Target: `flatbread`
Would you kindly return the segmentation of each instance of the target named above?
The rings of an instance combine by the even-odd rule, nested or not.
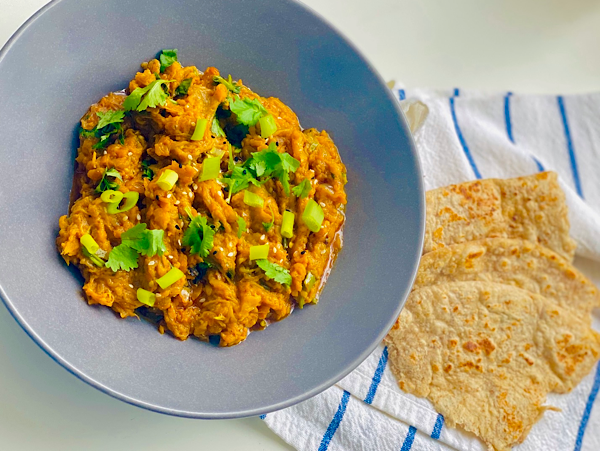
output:
[[[419,289],[412,292],[397,323],[385,339],[389,352],[389,365],[402,390],[429,399],[451,427],[459,426],[481,438],[491,450],[504,451],[523,441],[530,429],[548,407],[543,404],[550,391],[561,393],[569,392],[592,368],[600,354],[600,336],[578,317],[543,297],[512,286],[485,282],[454,282]]]
[[[427,253],[422,257],[413,289],[456,281],[484,281],[512,285],[543,296],[570,310],[589,323],[591,319],[590,315],[593,308],[600,307],[600,293],[593,283],[566,260],[554,252],[540,245],[522,239],[489,238],[481,240],[452,245]]]
[[[504,180],[500,179],[490,179],[474,181],[432,190],[426,193],[427,210],[425,239],[423,252],[427,253],[449,245],[486,238],[500,237],[525,239],[548,247],[569,261],[573,260],[576,245],[569,235],[568,213],[564,193],[558,185],[556,172],[543,172],[534,175]]]

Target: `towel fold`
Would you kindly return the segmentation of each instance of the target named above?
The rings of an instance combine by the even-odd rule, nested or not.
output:
[[[399,101],[422,102],[429,111],[427,119],[414,134],[422,165],[426,190],[480,178],[510,178],[547,170],[556,171],[567,199],[572,236],[578,243],[577,255],[600,262],[600,94],[559,96],[498,94],[488,94],[469,91],[413,90],[393,89]],[[387,367],[387,349],[380,345],[358,368],[328,390],[302,403],[262,417],[268,426],[286,441],[300,451],[380,451],[439,450],[482,451],[487,448],[471,434],[444,426],[444,419],[427,400],[402,392]],[[568,395],[549,394],[548,404],[561,408],[560,412],[549,411],[534,427],[524,443],[515,448],[521,451],[553,450],[600,451],[600,406],[594,406],[600,386],[600,365]],[[594,329],[600,330],[600,314],[593,318]]]

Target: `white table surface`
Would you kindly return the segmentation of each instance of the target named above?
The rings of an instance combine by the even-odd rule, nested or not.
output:
[[[354,42],[386,79],[396,79],[411,87],[453,87],[545,93],[562,93],[600,91],[600,2],[593,0],[504,0],[453,0],[305,0]],[[114,399],[81,382],[56,364],[28,338],[0,303],[0,448],[8,450],[140,450],[191,449],[267,451],[292,449],[274,434],[257,418],[223,421],[203,421],[177,418],[146,411]],[[48,2],[44,0],[0,0],[0,47],[31,14]],[[576,264],[596,282],[600,283],[600,265],[579,259]]]

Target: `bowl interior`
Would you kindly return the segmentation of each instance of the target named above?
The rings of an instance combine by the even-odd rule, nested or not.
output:
[[[398,106],[375,72],[339,34],[300,4],[285,0],[205,0],[147,1],[127,0],[63,0],[52,3],[27,23],[0,52],[0,231],[0,293],[12,314],[49,355],[77,376],[112,395],[141,406],[166,413],[203,418],[226,418],[260,414],[287,406],[322,391],[356,367],[380,341],[396,317],[410,287],[421,252],[424,202],[420,171],[414,148]],[[303,126],[329,130],[348,169],[348,205],[344,247],[318,305],[295,311],[289,318],[252,335],[241,345],[224,350],[192,339],[182,342],[158,333],[150,323],[134,319],[120,320],[108,309],[88,306],[83,300],[79,275],[63,263],[55,247],[59,216],[66,214],[77,142],[76,127],[86,108],[108,92],[125,88],[143,60],[150,60],[161,48],[178,48],[181,63],[200,67],[215,66],[224,74],[230,73],[263,96],[278,96],[297,113]]]

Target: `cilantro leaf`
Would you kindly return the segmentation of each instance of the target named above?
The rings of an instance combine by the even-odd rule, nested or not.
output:
[[[239,123],[249,126],[255,125],[262,116],[268,114],[268,112],[258,99],[251,99],[245,98],[243,99],[232,97],[231,96],[229,104],[230,110],[237,115],[237,119]]]
[[[176,89],[175,91],[175,95],[182,96],[187,94],[192,81],[192,78],[187,78],[182,81]]]
[[[96,113],[99,119],[99,121],[96,127],[99,130],[110,124],[119,123],[123,122],[124,118],[125,112],[124,110],[115,110],[117,111],[98,112]]]
[[[160,72],[163,72],[170,66],[175,62],[179,60],[177,58],[178,50],[176,49],[165,49],[161,51],[159,58],[161,64],[160,68]]]
[[[309,179],[304,179],[302,182],[293,188],[292,189],[293,194],[300,198],[306,198],[309,194],[312,187]]]
[[[141,254],[147,256],[162,255],[166,250],[164,243],[164,230],[148,230],[146,223],[140,223],[125,232],[121,235],[122,244],[131,247]]]
[[[138,254],[136,250],[124,244],[120,244],[112,249],[109,255],[108,261],[106,262],[105,266],[111,268],[115,272],[120,269],[127,271],[138,267]]]
[[[273,227],[274,223],[274,214],[272,209],[270,205],[269,206],[271,213],[271,221],[268,223],[262,222],[264,229],[265,227],[266,232],[269,232],[272,227]]]
[[[247,225],[244,219],[241,216],[237,218],[237,222],[238,228],[237,234],[238,238],[241,238],[243,232],[245,232],[247,228]]]
[[[92,138],[96,137],[96,128],[95,128],[91,130],[84,129],[84,128],[80,126],[80,130],[79,133],[82,137],[87,138]]]
[[[230,91],[237,94],[239,93],[241,88],[237,83],[233,83],[231,75],[229,75],[227,79],[222,78],[224,77],[218,76],[213,77],[213,82],[217,84],[223,84]]]
[[[198,254],[203,257],[208,257],[213,246],[215,231],[208,225],[207,218],[198,214],[191,221],[183,236],[182,242],[184,246],[189,246],[191,254]]]
[[[289,271],[282,267],[265,259],[260,259],[255,261],[259,267],[265,271],[265,275],[269,278],[281,284],[289,286],[292,282],[292,278]]]
[[[212,135],[216,136],[217,137],[224,137],[226,136],[216,116],[212,119],[211,130]]]
[[[143,160],[141,163],[142,171],[142,177],[145,178],[152,179],[154,175],[154,174],[153,170],[149,168],[150,164],[152,164],[151,162],[147,160]]]
[[[148,107],[152,108],[162,104],[166,101],[169,96],[161,87],[172,81],[173,80],[166,80],[160,79],[152,82],[147,86],[143,88],[138,87],[126,98],[123,104],[124,111],[145,111]]]
[[[114,190],[118,188],[119,184],[115,181],[111,181],[106,177],[112,177],[123,181],[121,174],[114,168],[105,169],[104,173],[95,190],[96,193],[101,193],[107,190]]]

